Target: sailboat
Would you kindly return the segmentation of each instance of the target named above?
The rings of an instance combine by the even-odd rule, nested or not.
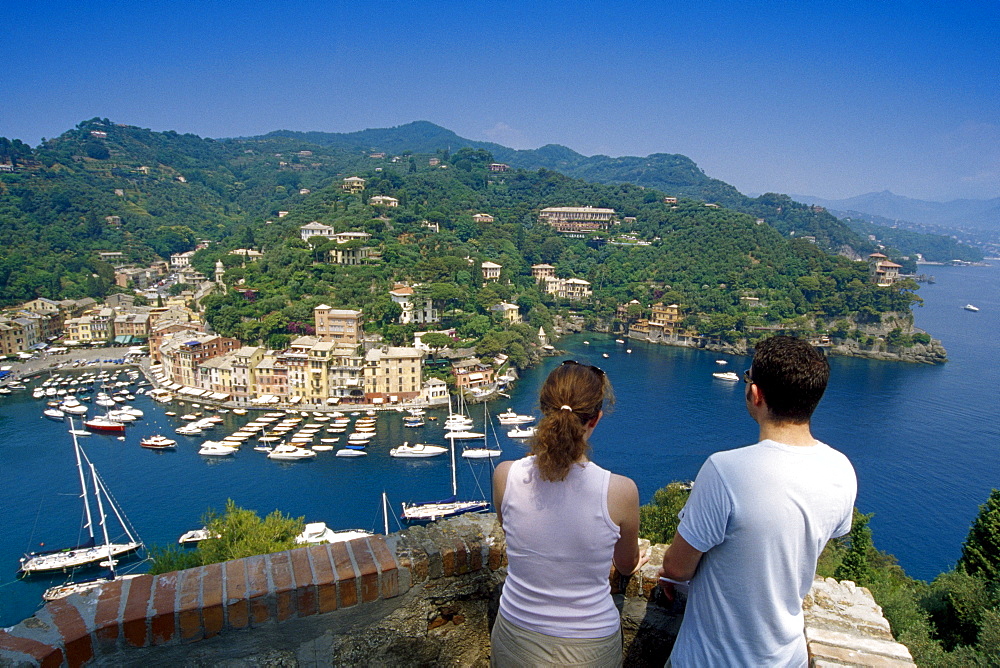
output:
[[[487,500],[465,501],[458,501],[457,496],[457,482],[454,439],[449,437],[450,444],[452,483],[452,496],[441,501],[421,503],[403,504],[401,517],[402,521],[408,524],[421,524],[457,516],[468,513],[476,513],[487,512],[491,506]]]
[[[89,534],[88,540],[83,544],[72,548],[38,553],[33,552],[22,556],[20,571],[26,575],[45,572],[64,571],[105,561],[113,563],[115,557],[139,550],[143,545],[131,532],[127,522],[115,505],[103,482],[98,476],[95,469],[80,447],[75,434],[71,434],[75,453],[81,488],[81,497],[84,507],[85,527]],[[103,499],[107,501],[128,539],[123,542],[112,542],[107,536],[106,519],[103,508]],[[100,524],[104,533],[103,544],[98,545],[95,540],[93,518],[91,513],[90,498],[92,493],[98,503]],[[88,488],[84,471],[84,460],[92,472],[93,490]]]
[[[494,448],[490,448],[488,442],[488,435],[484,432],[483,436],[483,443],[482,447],[464,447],[462,454],[462,458],[481,459],[486,459],[500,456],[502,452],[498,447]],[[487,406],[484,402],[484,431],[487,433],[492,426],[488,418]],[[495,429],[494,431],[494,440],[496,441]]]
[[[107,577],[94,578],[77,582],[69,581],[63,584],[47,588],[41,597],[46,601],[53,601],[74,594],[80,594],[102,586],[116,579],[124,580],[139,577],[139,573],[122,576],[118,576],[115,570],[117,562],[112,554],[111,543],[108,534],[105,514],[101,495],[97,494],[96,499],[102,530],[104,545],[107,549],[107,561],[102,561],[100,565],[108,567],[108,573]],[[93,463],[87,462],[90,469],[95,490],[101,487]]]

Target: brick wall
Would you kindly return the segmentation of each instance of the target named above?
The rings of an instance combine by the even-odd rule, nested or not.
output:
[[[209,664],[227,658],[245,659],[281,649],[294,658],[304,642],[323,665],[334,665],[360,655],[373,664],[381,663],[377,653],[394,642],[397,646],[381,660],[390,663],[425,662],[428,650],[436,663],[483,666],[489,661],[487,604],[506,567],[505,545],[493,515],[468,516],[398,533],[247,558],[171,573],[115,581],[98,590],[48,603],[32,617],[0,633],[0,666],[179,665],[196,653]],[[905,648],[894,642],[884,619],[867,590],[845,583],[818,581],[807,603],[807,633],[815,665],[913,665]],[[664,546],[654,546],[652,562],[629,584],[623,617],[629,665],[637,665],[645,645],[661,665],[672,642],[660,628],[647,628],[647,642],[642,639],[642,621],[651,619],[649,598],[656,586],[656,567]],[[396,629],[386,620],[394,615],[413,623],[407,629]],[[476,607],[460,609],[451,603],[472,600]],[[359,643],[347,652],[342,642]],[[670,627],[676,630],[679,619],[676,613]],[[327,638],[317,650],[316,638]],[[423,640],[435,645],[429,651]]]

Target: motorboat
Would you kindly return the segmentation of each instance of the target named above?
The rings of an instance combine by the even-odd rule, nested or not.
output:
[[[202,527],[201,529],[197,529],[186,532],[179,537],[178,543],[182,545],[192,545],[210,538],[221,538],[219,534],[212,535],[207,527]]]
[[[970,303],[966,304],[963,308],[968,311],[973,312],[978,312],[980,309],[972,304]]]
[[[90,580],[79,582],[68,582],[61,585],[50,587],[43,592],[42,597],[44,601],[49,602],[64,598],[73,594],[84,594],[95,589],[98,589],[115,580],[123,581],[136,578],[143,574],[136,573],[133,574],[103,578],[97,578]]]
[[[198,452],[199,455],[210,456],[226,456],[235,454],[239,448],[217,441],[205,440],[202,444]]]
[[[272,449],[266,456],[270,459],[284,461],[295,461],[315,458],[317,453],[309,449],[303,448],[288,444],[280,444]]]
[[[403,426],[408,428],[412,428],[421,427],[425,425],[425,421],[420,418],[405,418],[404,421]]]
[[[297,544],[330,544],[340,542],[344,542],[360,538],[364,538],[372,535],[370,532],[357,529],[336,531],[330,528],[323,522],[314,522],[312,523],[306,523],[303,532],[297,536],[295,540]]]
[[[516,427],[507,432],[507,436],[511,438],[530,438],[534,436],[537,428],[533,427],[522,428]]]
[[[424,458],[436,456],[447,453],[448,449],[442,446],[418,443],[411,446],[408,442],[404,442],[402,445],[390,450],[390,456],[397,458]]]
[[[338,457],[362,457],[367,456],[367,452],[363,448],[363,446],[353,446],[349,445],[346,447],[338,450],[334,455]]]
[[[93,433],[84,429],[72,429],[68,432],[79,437],[84,437],[91,436]]]
[[[486,438],[484,433],[475,432],[464,430],[457,430],[455,431],[449,431],[445,433],[444,437],[450,440],[465,440]]]
[[[50,408],[43,410],[43,416],[49,419],[57,421],[61,421],[67,416],[62,410],[55,408]]]
[[[719,365],[727,365],[728,363],[728,361],[723,359],[717,359],[719,360],[715,360],[715,363]]]
[[[725,381],[736,382],[740,380],[740,376],[736,373],[731,371],[725,372],[714,372],[712,375],[714,378]]]
[[[481,447],[463,448],[462,456],[463,458],[472,459],[485,459],[498,457],[502,455],[502,451],[497,448]]]
[[[140,446],[145,448],[157,450],[171,449],[176,447],[177,442],[162,435],[154,435],[140,440]]]

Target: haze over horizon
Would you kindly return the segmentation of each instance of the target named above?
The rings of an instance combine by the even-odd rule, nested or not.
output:
[[[751,194],[771,191],[837,199],[885,190],[914,199],[939,200],[1000,198],[1000,41],[1000,5],[994,2],[762,3],[710,0],[693,6],[641,2],[623,6],[571,3],[382,3],[359,10],[348,4],[307,1],[288,6],[162,3],[139,5],[100,0],[84,5],[58,0],[8,6],[0,134],[36,145],[96,116],[131,125],[218,138],[264,134],[274,130],[348,132],[428,120],[467,138],[523,149],[559,143],[586,155],[684,154],[709,174]]]

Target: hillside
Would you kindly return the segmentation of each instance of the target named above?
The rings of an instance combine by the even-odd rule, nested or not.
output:
[[[746,201],[749,214],[683,197],[675,204],[663,200],[678,193],[630,184],[604,184],[570,177],[546,168],[493,173],[488,166],[498,158],[484,149],[428,150],[439,138],[427,123],[427,144],[378,157],[358,147],[358,138],[319,145],[282,132],[259,138],[216,140],[118,125],[94,118],[20,157],[16,173],[0,174],[0,227],[9,243],[0,249],[0,294],[7,305],[42,295],[55,298],[104,295],[111,290],[112,269],[95,257],[97,251],[122,251],[128,260],[141,264],[192,248],[198,238],[216,242],[194,256],[193,265],[208,275],[220,259],[227,268],[225,282],[240,289],[206,298],[207,316],[218,332],[280,348],[297,332],[308,331],[312,307],[323,302],[365,310],[367,321],[391,342],[404,343],[412,332],[395,324],[398,308],[387,295],[395,282],[422,283],[462,338],[477,344],[481,352],[506,352],[523,364],[525,347],[540,326],[550,327],[555,313],[571,305],[540,290],[529,272],[532,263],[553,263],[561,277],[583,278],[593,285],[593,299],[573,307],[595,323],[614,321],[616,306],[634,299],[645,304],[660,301],[683,303],[686,325],[729,342],[742,339],[772,324],[785,324],[803,333],[834,325],[839,332],[888,312],[908,312],[915,284],[880,290],[868,282],[866,265],[823,251],[830,248],[865,253],[866,245],[845,246],[844,226],[824,212],[775,194]],[[572,239],[538,222],[538,211],[547,206],[611,207],[622,222],[605,233]],[[356,267],[331,264],[329,239],[300,240],[299,227],[312,221],[371,234],[372,259]],[[685,158],[664,155],[659,180],[716,186]],[[501,301],[517,302],[528,324],[506,328],[489,309]],[[483,284],[479,272],[485,260],[503,265],[500,282]],[[261,249],[264,259],[247,264],[227,251],[237,247]],[[365,191],[352,195],[340,188],[345,175],[366,178]],[[398,206],[372,206],[375,194],[396,198]],[[475,222],[475,213],[490,213],[495,222]],[[621,169],[641,170],[637,163],[624,161]],[[407,136],[389,130],[402,147]],[[366,140],[382,131],[366,131]]]
[[[868,253],[872,247],[834,217],[781,195],[766,194],[758,198],[747,197],[725,182],[710,178],[688,157],[675,154],[655,154],[643,157],[584,156],[564,146],[549,144],[538,149],[516,150],[491,143],[469,140],[427,121],[419,121],[388,129],[372,129],[351,133],[337,133],[280,131],[263,136],[297,139],[320,145],[355,151],[381,151],[399,153],[407,150],[428,153],[471,148],[489,151],[496,160],[521,169],[550,169],[572,177],[603,184],[630,184],[657,189],[669,195],[714,203],[764,219],[782,234],[813,237],[821,247],[837,252]]]

